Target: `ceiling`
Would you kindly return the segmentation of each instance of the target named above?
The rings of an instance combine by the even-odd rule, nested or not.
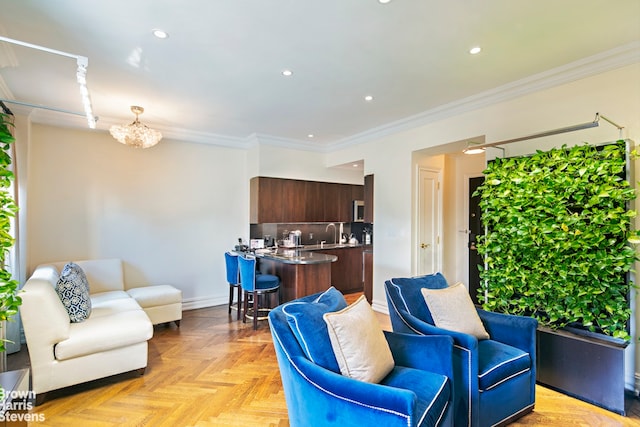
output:
[[[569,64],[629,46],[640,47],[640,0],[567,0],[392,0],[385,5],[375,0],[108,0],[0,0],[0,36],[88,57],[87,83],[99,129],[132,121],[131,104],[145,107],[141,121],[171,137],[200,142],[241,146],[255,138],[314,148],[325,148],[354,141],[367,134],[455,104]],[[0,41],[0,98],[51,109],[6,103],[14,112],[29,114],[35,122],[57,122],[73,126],[88,127],[83,116],[52,111],[84,112],[76,78],[75,59]],[[163,40],[153,36],[152,29],[165,29],[170,36]],[[478,55],[468,53],[474,45],[483,48]],[[294,73],[287,78],[281,74],[286,68]]]

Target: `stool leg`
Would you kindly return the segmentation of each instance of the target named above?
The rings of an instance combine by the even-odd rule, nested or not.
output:
[[[229,300],[228,309],[228,313],[231,314],[231,309],[233,302],[234,287],[230,285],[229,286]]]
[[[244,298],[243,305],[243,312],[242,319],[243,323],[246,323],[246,318],[248,307],[248,293],[243,291]]]
[[[258,306],[259,308],[258,299],[258,295],[254,292],[253,299],[253,329],[257,331],[258,313]]]
[[[242,295],[243,291],[241,287],[242,286],[238,286],[237,291],[237,295],[238,303],[237,308],[238,306],[237,315],[237,320],[240,320],[241,314],[242,301],[243,301]]]

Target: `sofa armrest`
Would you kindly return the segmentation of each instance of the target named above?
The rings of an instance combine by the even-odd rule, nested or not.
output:
[[[452,365],[453,351],[453,338],[449,336],[425,336],[396,333],[385,331],[385,336],[392,352],[394,360],[397,365],[428,371],[446,376],[453,382],[453,369]]]
[[[536,331],[538,323],[536,319],[530,317],[520,316],[491,312],[480,309],[476,309],[487,331],[493,340],[518,348],[531,354],[535,354]]]
[[[373,425],[407,427],[409,418],[415,417],[414,408],[416,396],[412,391],[371,383],[356,380],[322,368],[302,356],[295,356],[290,360],[300,375],[299,380],[302,382],[296,385],[296,392],[305,398],[298,400],[292,415],[293,419],[305,418],[309,425],[324,425],[325,418],[334,417],[332,425]]]
[[[50,281],[38,276],[35,278],[30,278],[23,287],[21,292],[22,304],[19,309],[30,356],[35,357],[42,356],[53,361],[53,346],[69,337],[70,329],[70,321],[69,316]]]

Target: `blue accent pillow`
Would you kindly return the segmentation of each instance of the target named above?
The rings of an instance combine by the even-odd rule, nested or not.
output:
[[[432,316],[428,308],[421,291],[422,288],[433,289],[443,289],[448,287],[448,283],[442,274],[438,272],[433,274],[408,278],[394,278],[390,280],[391,284],[398,290],[398,293],[404,303],[405,307],[410,314],[432,325],[435,324]]]
[[[332,287],[309,302],[299,301],[293,301],[284,305],[282,310],[286,317],[291,329],[307,358],[318,365],[333,372],[340,373],[340,368],[334,354],[331,344],[326,323],[323,318],[323,314],[344,309],[347,305],[343,295],[336,288]]]
[[[65,265],[56,284],[55,289],[67,312],[72,323],[78,323],[87,319],[91,313],[92,308],[91,304],[88,281],[84,272],[77,264],[70,262]]]

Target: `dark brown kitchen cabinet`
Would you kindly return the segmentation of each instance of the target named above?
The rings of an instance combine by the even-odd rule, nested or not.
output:
[[[364,223],[374,223],[374,215],[373,211],[374,193],[373,191],[374,187],[374,175],[371,174],[364,177],[364,186],[363,190],[364,196]]]
[[[326,192],[325,183],[314,181],[305,181],[306,193],[306,222],[324,222],[324,213]]]
[[[339,213],[338,201],[339,199],[339,184],[331,183],[324,183],[325,193],[323,216],[323,221],[338,221]]]
[[[325,198],[325,202],[324,221],[329,222],[352,222],[352,216],[351,210],[352,202],[352,185],[332,183],[325,184],[326,191]]]
[[[352,185],[351,188],[351,199],[354,200],[364,200],[364,186],[358,185]]]
[[[263,177],[251,178],[250,185],[250,223],[278,223],[283,222],[284,216],[284,207],[282,201],[282,179]]]
[[[363,274],[363,247],[355,247],[353,248],[347,248],[324,250],[320,250],[317,252],[338,256],[337,261],[331,264],[331,282],[334,287],[343,293],[347,293],[362,292],[364,279]]]
[[[250,222],[255,224],[260,223],[328,222],[352,222],[352,201],[362,199],[363,186],[355,185],[263,177],[253,177],[250,182]]]
[[[370,249],[365,249],[363,253],[363,267],[364,277],[363,292],[367,300],[370,304],[372,303],[373,291],[373,251]]]
[[[283,218],[280,222],[303,222],[307,221],[306,216],[306,206],[307,206],[305,181],[297,180],[283,179],[282,182],[282,194],[281,192],[283,211]]]

